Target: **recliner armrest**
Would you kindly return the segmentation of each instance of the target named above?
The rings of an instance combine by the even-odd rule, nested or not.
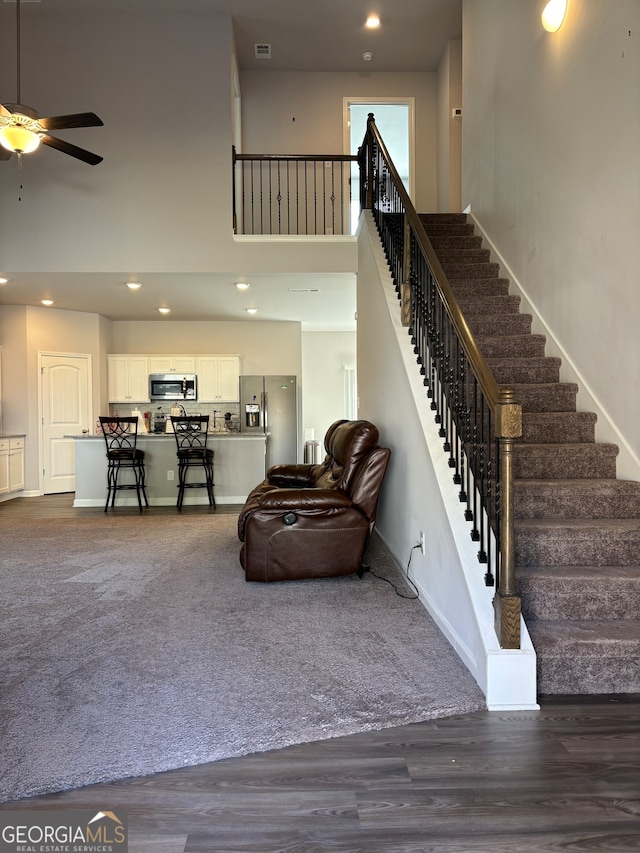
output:
[[[351,507],[352,503],[351,498],[345,493],[338,489],[296,489],[287,488],[283,489],[274,489],[262,495],[258,501],[260,509],[275,510],[286,510],[304,512],[305,510],[342,509]]]
[[[314,484],[314,472],[318,466],[310,464],[279,464],[269,468],[267,475],[267,479],[271,485],[281,488],[299,488],[312,487]]]

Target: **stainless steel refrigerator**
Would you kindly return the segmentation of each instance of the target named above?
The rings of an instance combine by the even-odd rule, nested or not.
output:
[[[271,376],[240,376],[240,431],[245,434],[265,433],[267,437],[266,444],[266,470],[274,464],[285,463],[296,463],[298,459],[298,406],[296,377],[289,375]]]

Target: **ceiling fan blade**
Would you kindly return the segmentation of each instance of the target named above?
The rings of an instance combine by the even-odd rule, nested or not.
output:
[[[57,130],[71,128],[76,128],[98,126],[104,126],[102,121],[94,112],[85,112],[81,113],[61,116],[47,117],[38,119],[40,125],[46,130]]]
[[[102,162],[103,158],[86,150],[60,139],[44,133],[41,137],[42,143],[78,159],[91,165],[96,165]]]

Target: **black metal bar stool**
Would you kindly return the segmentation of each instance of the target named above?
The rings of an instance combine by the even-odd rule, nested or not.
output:
[[[107,497],[105,508],[106,513],[110,503],[114,508],[116,493],[121,490],[136,490],[140,512],[143,508],[142,497],[146,506],[149,506],[145,486],[145,478],[144,451],[136,447],[137,439],[138,418],[134,416],[130,417],[104,417],[99,418],[106,445],[106,456],[108,461],[107,472]],[[119,482],[119,475],[122,469],[132,470],[134,482]]]
[[[213,489],[213,463],[214,453],[212,449],[207,447],[209,415],[193,415],[187,416],[171,417],[177,448],[178,470],[179,478],[177,508],[181,511],[185,489],[190,488],[206,488],[210,506],[216,507]],[[205,476],[204,481],[187,481],[189,469],[197,467],[202,468]]]

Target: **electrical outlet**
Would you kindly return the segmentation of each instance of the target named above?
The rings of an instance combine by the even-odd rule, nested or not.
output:
[[[174,479],[174,471],[172,470],[168,470],[167,473],[167,480],[169,481],[173,481]]]
[[[420,531],[420,548],[423,555],[427,554],[426,553],[425,535],[424,531]]]

